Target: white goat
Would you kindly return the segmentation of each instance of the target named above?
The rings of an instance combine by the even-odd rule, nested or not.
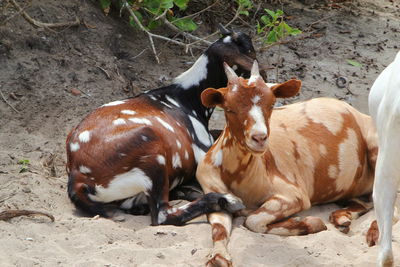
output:
[[[397,157],[400,150],[400,51],[393,62],[388,66],[384,70],[377,78],[372,87],[369,96],[369,110],[377,129],[379,144],[379,149],[375,174],[375,180],[373,190],[373,197],[379,232],[379,241],[380,245],[378,259],[378,266],[393,266],[392,241],[391,243],[392,232],[393,217],[398,185],[400,180],[400,163]]]

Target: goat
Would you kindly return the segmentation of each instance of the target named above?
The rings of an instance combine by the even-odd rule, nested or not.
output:
[[[67,154],[68,192],[69,197],[76,207],[92,215],[98,214],[105,217],[109,216],[109,207],[117,207],[133,214],[146,214],[150,209],[151,225],[166,224],[181,225],[196,216],[223,208],[230,210],[236,206],[228,196],[217,194],[210,194],[180,209],[171,208],[168,203],[170,190],[195,178],[196,165],[203,157],[214,141],[208,130],[208,123],[214,108],[206,108],[201,104],[200,95],[205,88],[212,86],[223,86],[227,81],[223,66],[224,60],[237,69],[237,73],[248,75],[256,55],[250,37],[243,33],[223,30],[223,36],[209,47],[197,60],[191,68],[177,77],[172,85],[145,92],[133,98],[106,104],[95,110],[85,118],[69,133],[66,143]]]
[[[369,96],[369,110],[377,129],[379,148],[376,165],[375,180],[373,188],[373,198],[378,228],[376,226],[376,222],[373,222],[367,234],[367,242],[370,246],[376,243],[379,235],[380,245],[378,259],[378,266],[393,266],[392,240],[392,224],[394,219],[394,212],[395,204],[400,177],[400,167],[396,155],[400,148],[400,53],[399,51],[394,61],[386,67],[373,84]]]
[[[370,117],[359,112],[345,102],[327,98],[320,98],[272,109],[277,98],[285,98],[294,96],[300,91],[301,81],[293,79],[283,83],[273,85],[265,83],[259,74],[257,61],[253,64],[250,80],[240,79],[226,63],[225,68],[228,79],[227,87],[218,89],[208,88],[201,95],[202,103],[209,108],[218,106],[224,109],[226,120],[226,125],[221,135],[210,149],[198,167],[196,175],[205,193],[214,192],[224,194],[230,194],[242,201],[246,209],[240,212],[246,216],[245,226],[255,232],[282,235],[305,235],[325,230],[326,226],[320,218],[310,216],[303,219],[288,217],[298,212],[308,209],[315,204],[351,199],[349,207],[332,212],[330,220],[333,224],[344,232],[348,231],[351,220],[364,213],[371,207],[355,198],[371,193],[373,182],[373,169],[377,150],[375,130]],[[231,215],[221,212],[207,215],[212,226],[212,238],[214,246],[207,265],[212,266],[230,266],[231,262],[227,248],[227,244],[231,229]]]

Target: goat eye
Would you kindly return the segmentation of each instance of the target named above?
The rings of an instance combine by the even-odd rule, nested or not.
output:
[[[235,112],[234,111],[230,109],[228,109],[224,110],[228,113],[235,114]]]

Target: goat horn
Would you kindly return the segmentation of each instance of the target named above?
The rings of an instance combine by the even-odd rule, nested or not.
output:
[[[218,24],[218,28],[221,34],[224,35],[230,35],[232,32],[226,28],[220,23]]]
[[[225,72],[228,80],[230,82],[235,82],[238,78],[238,77],[235,71],[225,62],[223,63]]]
[[[254,82],[260,77],[259,66],[257,60],[254,60],[251,71],[251,76],[249,80],[249,83],[253,83]]]

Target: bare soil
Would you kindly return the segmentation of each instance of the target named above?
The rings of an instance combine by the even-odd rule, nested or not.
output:
[[[133,96],[142,91],[165,85],[194,62],[200,51],[194,50],[194,56],[185,53],[182,48],[156,41],[162,64],[156,64],[145,35],[131,27],[116,15],[104,16],[96,1],[80,0],[61,1],[35,0],[26,10],[32,17],[43,22],[55,22],[73,20],[77,16],[87,24],[56,31],[34,27],[18,14],[0,27],[0,90],[5,98],[0,97],[0,209],[29,209],[52,213],[55,218],[54,224],[46,217],[20,217],[0,222],[0,266],[202,266],[211,245],[210,228],[203,217],[193,224],[182,227],[150,227],[148,216],[121,215],[118,221],[83,217],[75,211],[66,194],[65,141],[68,132],[89,112],[104,103]],[[259,54],[259,60],[265,64],[279,65],[279,77],[274,70],[269,72],[270,82],[297,77],[304,81],[300,95],[283,103],[288,103],[315,97],[335,97],[348,102],[363,112],[368,113],[367,100],[369,89],[377,76],[392,60],[400,47],[400,1],[394,0],[304,1],[292,0],[278,4],[265,1],[261,8],[282,8],[289,17],[289,24],[312,33],[312,37],[274,47]],[[373,266],[377,250],[366,246],[364,234],[374,216],[372,211],[355,222],[349,234],[344,236],[330,225],[327,232],[305,237],[282,237],[254,234],[240,226],[241,219],[237,220],[230,247],[236,266]],[[309,212],[314,215],[321,215],[326,222],[334,204],[315,208]],[[217,110],[211,124],[212,128],[223,128],[223,114]],[[5,9],[7,1],[1,1],[0,6],[0,20],[10,16],[14,13],[10,8]],[[397,224],[394,231],[395,250],[400,251],[400,229]],[[359,67],[348,64],[347,58],[363,64]],[[29,159],[29,165],[17,164],[23,159]],[[347,81],[343,88],[338,87],[342,81]],[[14,111],[4,100],[14,107],[19,112]],[[28,171],[19,173],[25,167]]]

